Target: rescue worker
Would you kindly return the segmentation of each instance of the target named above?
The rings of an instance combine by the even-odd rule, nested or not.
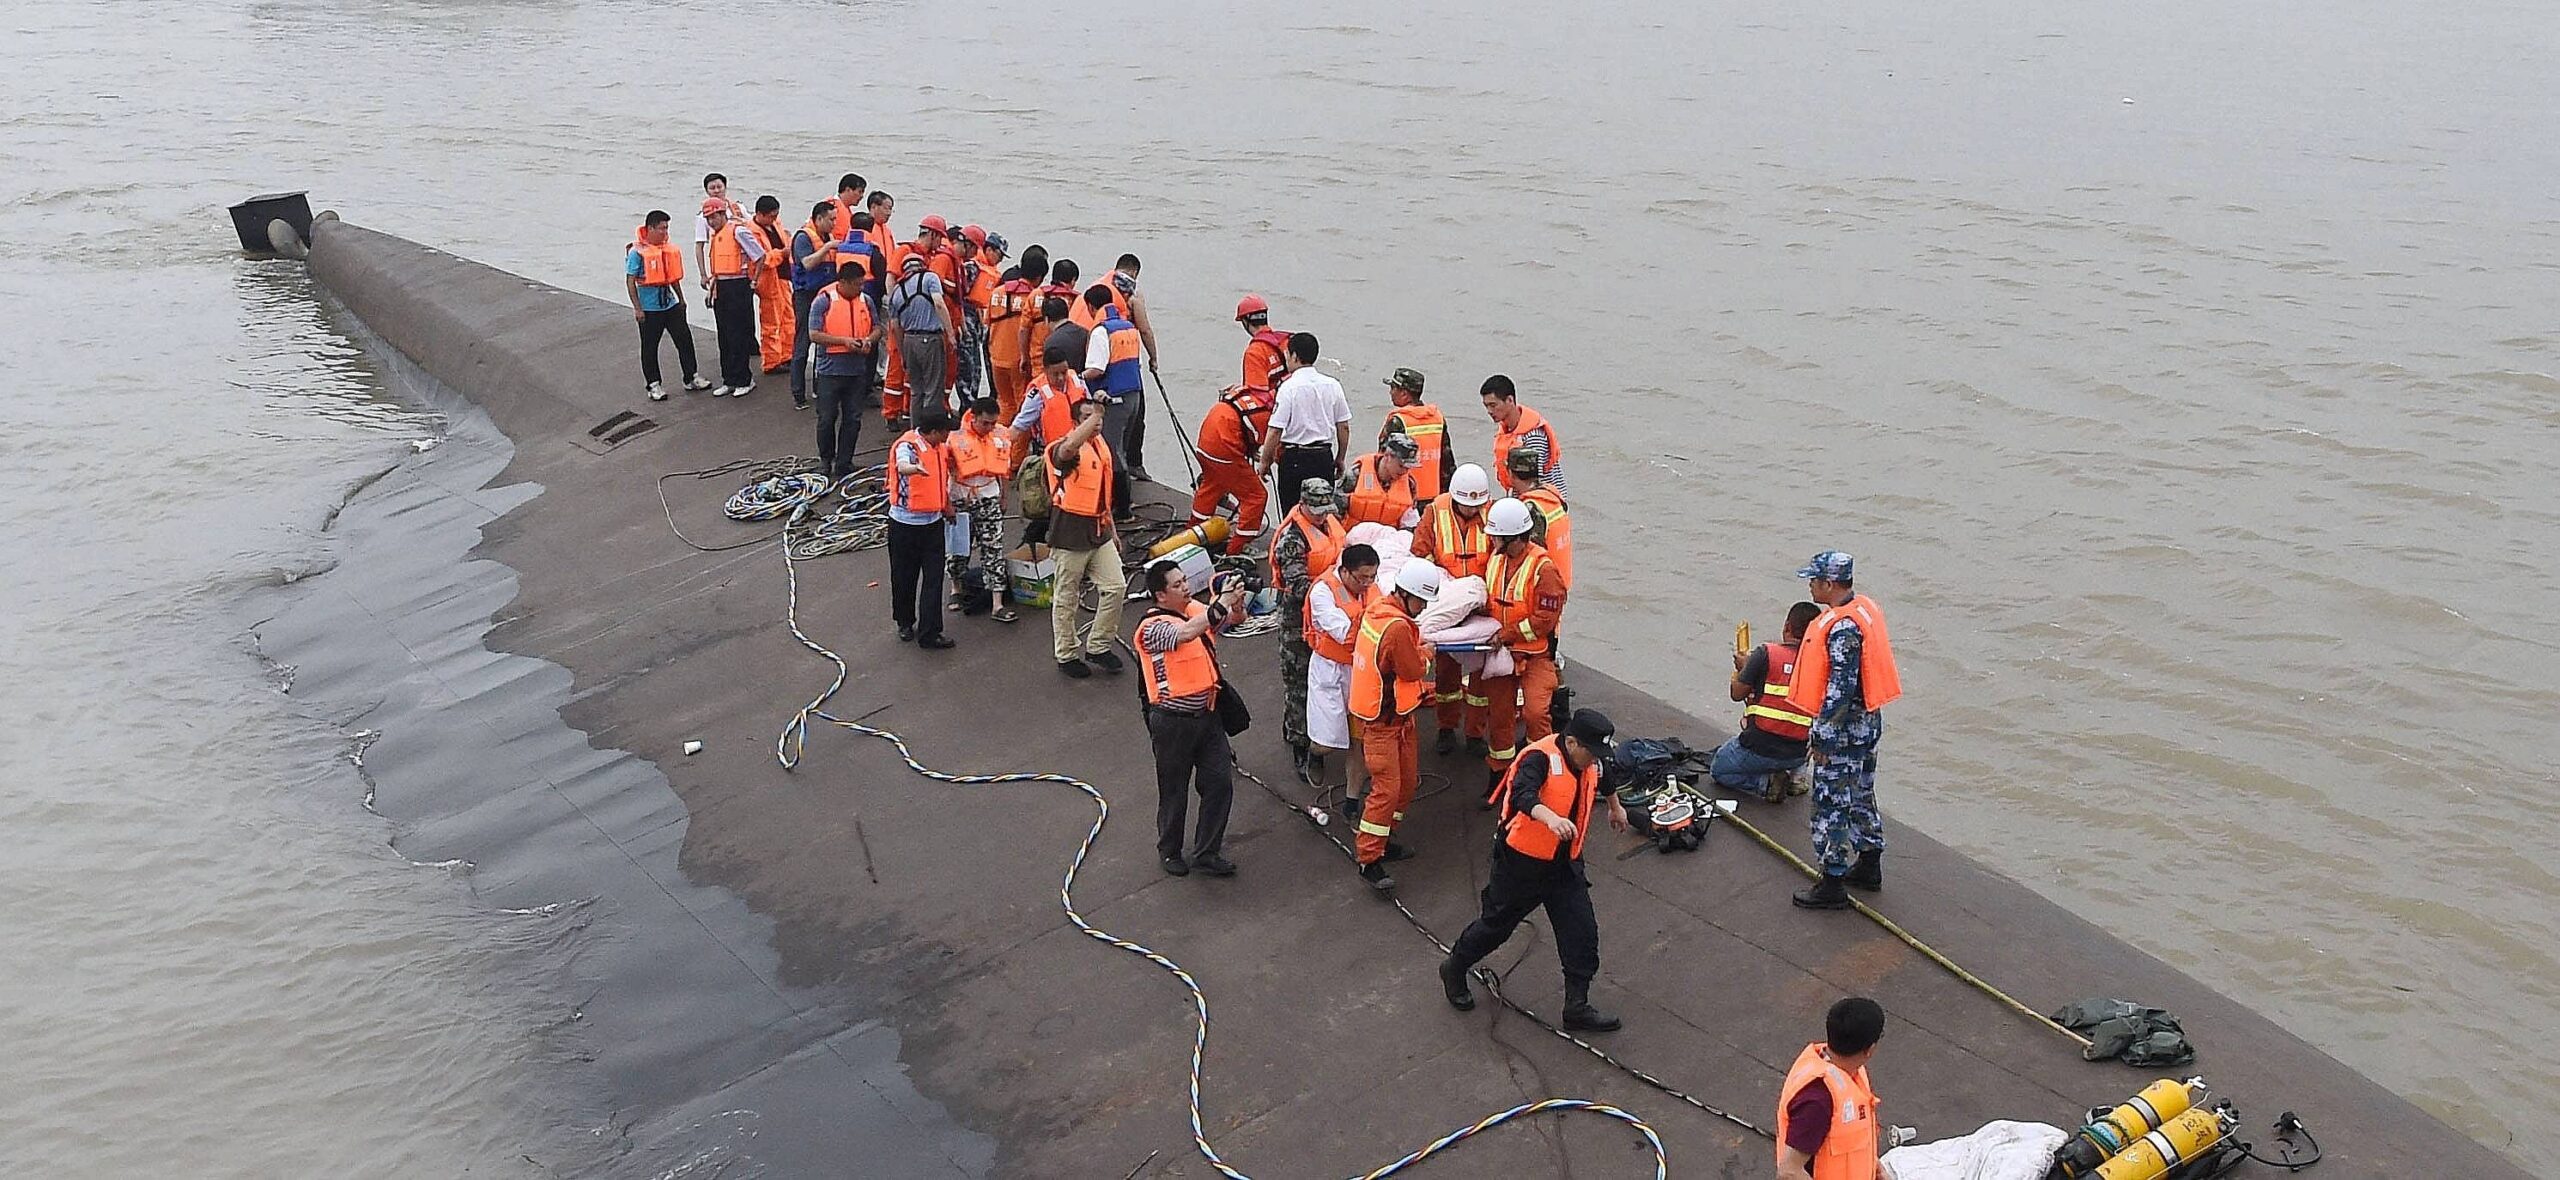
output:
[[[1583,857],[1594,811],[1605,798],[1610,828],[1624,832],[1628,816],[1602,772],[1615,726],[1604,714],[1584,708],[1574,712],[1562,734],[1543,737],[1525,750],[1502,785],[1496,841],[1480,914],[1460,935],[1438,969],[1448,1003],[1462,1012],[1475,1007],[1467,972],[1503,944],[1530,913],[1545,908],[1564,977],[1563,1029],[1576,1031],[1616,1031],[1623,1022],[1591,1005],[1588,989],[1599,968],[1598,932]]]
[[[946,527],[953,515],[953,462],[948,443],[952,422],[936,407],[928,406],[918,415],[916,425],[893,445],[887,482],[889,495],[887,535],[893,617],[900,641],[914,641],[921,649],[940,650],[956,646],[943,632],[943,583]]]
[[[764,259],[764,245],[751,227],[732,215],[732,203],[716,198],[704,201],[702,216],[713,232],[708,245],[710,292],[706,301],[714,310],[723,384],[712,391],[712,396],[744,396],[752,392],[757,368],[757,324],[755,308],[755,272]]]
[[[1848,886],[1880,891],[1884,833],[1875,793],[1876,749],[1885,725],[1880,710],[1899,696],[1901,690],[1883,612],[1870,598],[1854,591],[1852,554],[1829,549],[1815,555],[1797,574],[1808,580],[1809,597],[1824,608],[1808,626],[1799,648],[1786,702],[1797,712],[1814,718],[1807,731],[1812,783],[1812,844],[1823,874],[1819,883],[1792,896],[1796,906],[1819,909],[1848,908]]]
[[[984,385],[984,365],[987,336],[986,316],[996,284],[997,269],[987,263],[987,251],[992,238],[982,226],[968,225],[955,232],[951,246],[958,272],[953,301],[958,305],[960,329],[956,342],[956,364],[952,386],[955,398],[961,405],[973,405]]]
[[[1811,717],[1787,701],[1801,639],[1820,608],[1812,602],[1798,602],[1790,608],[1779,642],[1762,644],[1734,655],[1735,671],[1729,685],[1729,699],[1746,704],[1738,733],[1713,751],[1709,774],[1717,785],[1739,793],[1754,794],[1773,804],[1804,791],[1793,771],[1805,765]]]
[[[749,224],[766,251],[755,271],[755,289],[759,323],[758,352],[765,374],[781,372],[791,364],[791,353],[797,333],[793,324],[793,291],[790,273],[793,262],[788,240],[779,223],[780,201],[775,196],[759,196]]]
[[[732,223],[744,220],[746,211],[727,196],[728,180],[723,173],[713,172],[705,175],[701,184],[705,194],[704,209],[698,212],[696,224],[694,262],[701,275],[701,284],[707,294],[713,287],[712,271],[707,252],[709,244],[716,235],[708,217],[707,207],[715,202],[726,209]]]
[[[1563,496],[1571,494],[1561,466],[1561,446],[1551,426],[1535,411],[1520,404],[1511,378],[1500,374],[1489,377],[1481,386],[1481,401],[1498,430],[1494,445],[1494,471],[1509,492],[1518,494],[1509,474],[1509,455],[1515,450],[1523,448],[1539,458],[1541,479]]]
[[[1146,359],[1149,374],[1157,374],[1158,351],[1147,304],[1137,284],[1141,265],[1135,253],[1123,253],[1116,261],[1108,280],[1112,290],[1112,298],[1122,317],[1136,328]],[[1143,457],[1146,416],[1142,410],[1132,418],[1127,431],[1126,448],[1121,457],[1131,479],[1143,482],[1150,480]]]
[[[1311,584],[1332,569],[1345,542],[1337,487],[1329,480],[1310,477],[1299,491],[1299,504],[1284,517],[1267,556],[1269,584],[1278,592],[1280,619],[1301,617]],[[1307,720],[1307,678],[1312,649],[1302,633],[1283,628],[1280,633],[1281,671],[1284,685],[1283,736],[1300,778],[1310,778]]]
[[[940,387],[947,394],[956,388],[956,378],[959,371],[959,341],[965,329],[961,264],[954,241],[955,232],[944,217],[932,215],[921,220],[917,239],[908,246],[909,251],[925,258],[927,266],[941,284],[947,329],[943,337],[944,358]]]
[[[1020,408],[1026,386],[1038,365],[1038,354],[1030,349],[1031,329],[1040,319],[1036,288],[1047,278],[1047,255],[1036,246],[1026,249],[1015,276],[998,285],[988,311],[988,351],[994,389],[1002,418],[1009,422]]]
[[[1411,854],[1389,840],[1415,795],[1419,777],[1417,725],[1428,661],[1414,619],[1440,591],[1443,577],[1436,565],[1410,560],[1395,573],[1393,592],[1379,596],[1363,614],[1354,647],[1347,705],[1359,729],[1358,739],[1370,782],[1357,827],[1355,854],[1359,876],[1378,894],[1390,893],[1396,885],[1385,864]]]
[[[852,216],[865,210],[865,199],[868,187],[865,179],[858,174],[848,173],[839,178],[837,195],[828,202],[834,213],[833,225],[836,231],[841,232],[851,225]]]
[[[1350,410],[1341,383],[1315,369],[1321,344],[1313,334],[1300,332],[1289,337],[1288,374],[1276,392],[1270,426],[1257,467],[1258,474],[1266,478],[1277,465],[1279,504],[1284,510],[1294,505],[1298,487],[1308,478],[1339,479],[1348,445]]]
[[[817,351],[813,376],[816,399],[817,449],[822,474],[833,484],[851,475],[864,412],[871,401],[875,359],[885,339],[882,320],[864,287],[865,273],[862,260],[848,258],[834,268],[835,284],[812,297],[806,330]]]
[[[835,241],[838,205],[832,201],[813,204],[809,221],[793,234],[789,251],[791,266],[792,306],[796,321],[788,387],[795,407],[807,407],[811,386],[808,377],[810,343],[809,330],[811,305],[819,293],[835,283],[837,248]]]
[[[1382,439],[1379,451],[1357,459],[1345,480],[1348,490],[1344,521],[1345,528],[1363,523],[1380,523],[1390,528],[1410,530],[1419,523],[1418,499],[1420,491],[1414,470],[1420,448],[1411,438],[1397,433]]]
[[[1076,680],[1088,678],[1094,665],[1117,675],[1125,666],[1113,650],[1126,586],[1111,510],[1112,456],[1102,437],[1102,406],[1088,399],[1076,407],[1077,424],[1046,450],[1051,506],[1048,540],[1056,567],[1051,618],[1054,651],[1061,673]],[[1088,583],[1100,596],[1089,630],[1081,623],[1081,605]]]
[[[994,622],[1011,623],[1019,619],[1009,600],[1004,531],[1003,487],[1014,471],[1016,435],[1001,425],[998,405],[992,397],[981,397],[970,406],[961,430],[953,433],[948,442],[953,457],[958,511],[969,517],[970,553],[949,555],[948,561],[954,586],[966,586],[966,570],[974,556],[981,587],[992,595]]]
[[[1542,481],[1537,455],[1525,449],[1514,449],[1507,458],[1514,496],[1530,506],[1535,512],[1533,538],[1546,549],[1570,588],[1573,576],[1571,524],[1564,498],[1558,490]]]
[[[1144,414],[1145,382],[1140,334],[1112,302],[1110,287],[1098,284],[1086,292],[1085,302],[1099,317],[1090,334],[1084,372],[1087,387],[1105,406],[1105,436],[1115,454],[1115,501],[1125,512],[1132,504],[1130,484],[1135,475],[1116,459],[1125,452],[1131,425]]]
[[[1175,561],[1159,561],[1148,567],[1145,577],[1152,601],[1133,638],[1142,664],[1144,708],[1158,774],[1157,848],[1164,873],[1183,877],[1196,870],[1213,877],[1232,877],[1237,869],[1221,852],[1232,800],[1233,748],[1214,706],[1221,679],[1214,652],[1217,633],[1242,616],[1243,588],[1237,585],[1206,606],[1192,599],[1186,576]],[[1187,856],[1182,838],[1189,798],[1196,789],[1201,806]]]
[[[1789,1070],[1780,1090],[1776,1128],[1777,1180],[1875,1180],[1882,1173],[1878,1157],[1889,1144],[1867,1069],[1886,1026],[1883,1007],[1871,998],[1850,997],[1834,1003],[1825,1014],[1825,1039],[1806,1045]]]
[[[1380,434],[1381,448],[1388,434],[1401,434],[1414,440],[1419,450],[1414,467],[1419,492],[1417,502],[1426,503],[1444,491],[1455,470],[1454,448],[1447,445],[1445,416],[1437,406],[1423,401],[1424,375],[1416,369],[1399,367],[1385,381],[1392,405]]]
[[[1012,428],[1023,437],[1037,436],[1041,448],[1053,445],[1067,434],[1077,422],[1080,408],[1090,400],[1089,392],[1074,370],[1080,358],[1062,347],[1047,350],[1042,369],[1025,391],[1023,403],[1011,421]]]
[[[1231,386],[1222,391],[1201,422],[1193,447],[1200,470],[1191,506],[1192,525],[1205,523],[1230,499],[1234,504],[1228,554],[1242,554],[1261,536],[1268,512],[1268,490],[1254,472],[1253,463],[1269,421],[1270,407],[1267,392]]]
[[[654,401],[666,400],[658,356],[660,338],[672,333],[682,373],[682,387],[693,392],[711,388],[711,382],[698,376],[694,342],[684,314],[683,255],[669,240],[670,215],[662,210],[651,210],[626,251],[626,292],[639,331],[641,368],[647,397]]]
[[[1242,359],[1240,386],[1268,394],[1274,392],[1286,374],[1286,363],[1289,334],[1269,327],[1269,305],[1260,295],[1248,294],[1238,302],[1235,319],[1249,335]]]
[[[1487,702],[1489,789],[1501,782],[1517,752],[1521,727],[1532,742],[1550,736],[1554,728],[1550,710],[1559,679],[1553,648],[1568,589],[1548,553],[1530,537],[1533,513],[1523,502],[1505,497],[1486,511],[1486,532],[1496,546],[1486,565],[1487,609],[1501,625],[1489,642],[1510,652],[1515,670],[1508,676],[1483,678],[1478,691]]]
[[[1380,558],[1372,546],[1355,544],[1344,547],[1334,567],[1311,584],[1300,626],[1312,653],[1307,682],[1307,723],[1311,753],[1306,763],[1306,779],[1312,785],[1321,779],[1325,754],[1344,754],[1352,749],[1348,699],[1349,678],[1360,621],[1378,592],[1375,584]],[[1359,798],[1360,766],[1353,760],[1345,760],[1345,801]]]
[[[909,252],[900,264],[904,272],[883,304],[889,320],[892,354],[903,359],[906,394],[888,399],[896,416],[944,406],[946,342],[951,326],[944,286],[923,254]]]
[[[1455,468],[1448,491],[1433,500],[1422,513],[1422,521],[1413,534],[1411,553],[1415,558],[1431,561],[1449,578],[1484,576],[1492,547],[1484,527],[1483,513],[1491,500],[1491,481],[1480,465],[1465,464]],[[1438,734],[1433,750],[1443,756],[1456,752],[1462,729],[1473,753],[1485,753],[1488,702],[1451,654],[1435,655],[1434,713]]]
[[[1064,300],[1068,310],[1059,317],[1075,323],[1072,313],[1082,295],[1082,289],[1079,285],[1080,269],[1073,259],[1057,258],[1051,264],[1049,282],[1042,290],[1043,299],[1054,297]],[[1089,325],[1077,324],[1080,329],[1089,329]]]
[[[866,273],[865,292],[876,303],[885,297],[888,279],[895,277],[888,273],[889,258],[873,240],[874,223],[869,212],[856,212],[849,221],[838,221],[835,232],[839,235],[836,253],[838,259],[860,258],[864,260]]]

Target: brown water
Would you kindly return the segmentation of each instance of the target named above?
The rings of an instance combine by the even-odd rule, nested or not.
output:
[[[1471,457],[1489,442],[1472,389],[1503,370],[1566,433],[1584,571],[1571,612],[1581,657],[1721,717],[1724,637],[1736,617],[1772,629],[1814,548],[1846,547],[1893,618],[1910,688],[1882,753],[1889,807],[2220,987],[2538,1171],[2560,1169],[2560,1073],[2530,1050],[2560,1031],[2559,739],[2560,586],[2544,558],[2560,531],[2559,138],[2543,49],[2560,42],[2560,9],[2369,0],[2296,13],[2194,2],[2091,11],[2016,4],[1646,5],[1608,15],[1438,2],[1394,8],[855,4],[30,4],[9,11],[0,277],[16,314],[7,423],[12,725],[0,957],[77,967],[12,969],[0,1024],[14,1057],[0,1109],[56,1174],[101,1175],[219,1138],[218,1175],[340,1150],[433,1173],[510,1159],[541,1121],[481,1097],[541,1068],[531,1021],[433,1019],[510,1002],[484,969],[491,924],[367,833],[324,735],[279,713],[223,606],[238,584],[326,557],[316,524],[343,486],[420,427],[373,402],[339,342],[232,256],[219,206],[255,191],[302,186],[355,219],[600,296],[619,293],[618,246],[644,208],[685,209],[710,167],[802,210],[849,167],[900,195],[899,224],[939,211],[1100,266],[1137,250],[1186,418],[1232,373],[1240,337],[1223,313],[1248,288],[1325,341],[1369,417],[1390,366],[1424,368]],[[136,471],[160,494],[108,511],[69,483]],[[278,1070],[278,1037],[341,1048]],[[1175,468],[1161,420],[1154,470]]]

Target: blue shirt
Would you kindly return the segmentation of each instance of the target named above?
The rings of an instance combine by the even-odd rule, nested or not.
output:
[[[643,284],[638,287],[639,304],[642,310],[651,312],[664,311],[676,306],[679,300],[678,285],[673,284],[654,286]],[[626,255],[626,275],[635,279],[646,272],[642,256],[637,250],[627,250]]]
[[[944,291],[938,276],[927,270],[903,277],[890,295],[887,304],[902,331],[923,333],[940,332],[945,327],[939,302]]]
[[[831,260],[815,268],[804,267],[800,260],[816,251],[820,243],[814,242],[804,228],[794,233],[791,243],[791,266],[792,282],[795,290],[803,292],[816,292],[835,282],[836,266]]]
[[[830,352],[825,345],[815,344],[814,337],[811,342],[816,348],[815,372],[823,376],[848,376],[868,373],[873,360],[873,354],[860,352]],[[823,330],[828,312],[841,293],[831,288],[817,293],[811,301],[807,326],[812,333]],[[876,325],[878,313],[875,306],[873,313]],[[858,296],[867,300],[869,296]]]
[[[857,256],[864,260],[865,274],[864,290],[876,302],[886,293],[885,262],[878,247],[865,238],[858,236],[838,241],[837,257],[839,261]]]
[[[937,513],[925,513],[913,512],[896,504],[893,497],[889,509],[889,518],[899,523],[911,525],[929,525],[942,523],[942,516]],[[896,445],[892,458],[892,464],[903,463],[921,464],[920,448],[914,443],[902,440]]]

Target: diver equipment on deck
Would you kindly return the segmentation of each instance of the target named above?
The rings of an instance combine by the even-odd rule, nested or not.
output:
[[[2089,1123],[2076,1132],[2056,1158],[2054,1176],[2059,1180],[2074,1180],[2094,1174],[2104,1162],[2161,1125],[2184,1114],[2205,1100],[2210,1092],[2201,1076],[2181,1081],[2171,1078],[2161,1078],[2110,1111],[2092,1111]]]
[[[2249,1160],[2295,1173],[2320,1161],[2319,1145],[2292,1111],[2285,1111],[2272,1126],[2278,1149],[2274,1158],[2259,1154],[2251,1144],[2238,1138],[2239,1112],[2229,1101],[2217,1101],[2202,1078],[2160,1078],[2118,1107],[2090,1111],[2089,1123],[2071,1137],[2054,1160],[2046,1180],[2218,1180]],[[2296,1149],[2298,1137],[2308,1150]]]
[[[1162,558],[1186,546],[1195,546],[1208,551],[1215,551],[1226,544],[1230,536],[1230,526],[1227,518],[1214,516],[1202,523],[1182,527],[1150,547],[1148,553],[1149,559]]]
[[[2226,1154],[2216,1149],[2237,1128],[2237,1116],[2226,1104],[2211,1108],[2193,1108],[2169,1120],[2106,1160],[2093,1174],[2095,1180],[2163,1180],[2179,1168],[2211,1162],[2208,1157]]]

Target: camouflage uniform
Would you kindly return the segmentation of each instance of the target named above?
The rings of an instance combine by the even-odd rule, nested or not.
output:
[[[1271,552],[1280,575],[1279,600],[1281,673],[1284,681],[1283,739],[1294,755],[1304,756],[1311,747],[1307,728],[1307,678],[1312,656],[1301,627],[1290,624],[1303,617],[1304,604],[1311,587],[1307,546],[1300,529],[1286,528],[1279,530]]]
[[[971,554],[947,557],[948,572],[956,591],[962,571],[974,560],[980,567],[984,581],[995,597],[995,607],[1007,606],[1008,569],[1006,557],[1003,498],[1000,483],[997,494],[980,498],[960,497],[954,501],[955,510],[969,514],[971,527]]]
[[[1884,850],[1884,833],[1875,793],[1876,747],[1883,731],[1882,714],[1864,708],[1861,684],[1862,637],[1854,619],[1842,618],[1833,624],[1826,639],[1831,672],[1816,719],[1810,727],[1809,747],[1817,756],[1811,767],[1811,830],[1813,849],[1825,874],[1845,876],[1859,852]]]

